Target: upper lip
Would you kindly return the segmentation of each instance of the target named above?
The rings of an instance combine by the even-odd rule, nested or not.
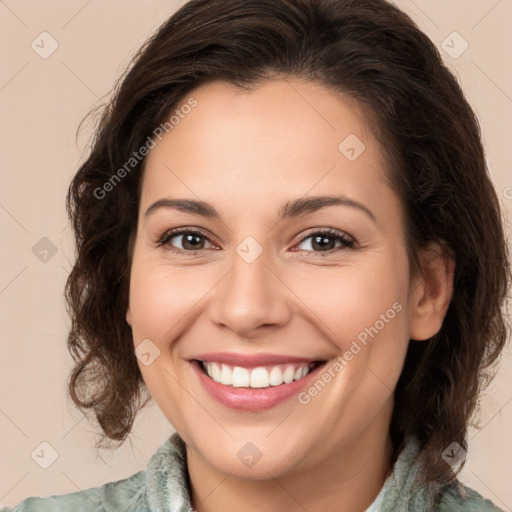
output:
[[[227,352],[218,352],[214,353],[202,353],[189,359],[194,360],[221,363],[235,366],[250,367],[282,364],[291,363],[309,363],[321,361],[323,359],[299,357],[296,356],[266,353],[254,354],[243,354]]]

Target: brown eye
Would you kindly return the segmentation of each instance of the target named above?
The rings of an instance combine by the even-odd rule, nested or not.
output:
[[[210,247],[205,247],[205,242],[213,246],[207,237],[202,232],[190,230],[181,229],[179,230],[173,230],[168,232],[162,237],[158,243],[159,246],[165,246],[165,248],[173,252],[180,253],[192,252],[204,249]],[[170,242],[174,239],[178,240],[174,243]],[[176,247],[176,243],[181,245],[181,247]]]
[[[315,232],[303,238],[299,245],[299,250],[304,250],[310,252],[338,252],[333,249],[340,248],[353,248],[355,242],[343,233],[336,230],[328,230],[326,231],[321,231]],[[300,249],[300,244],[305,244],[310,247]],[[305,242],[309,240],[312,242]]]

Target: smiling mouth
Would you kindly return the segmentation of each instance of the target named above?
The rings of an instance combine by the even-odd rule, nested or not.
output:
[[[313,370],[326,363],[326,361],[315,361],[308,363],[294,363],[260,366],[249,368],[221,363],[196,360],[202,372],[215,382],[234,388],[252,388],[259,389],[279,386],[299,380],[305,377]]]

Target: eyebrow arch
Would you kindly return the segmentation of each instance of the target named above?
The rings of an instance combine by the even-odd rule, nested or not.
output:
[[[279,209],[278,214],[280,219],[293,218],[317,211],[328,206],[347,206],[358,209],[366,214],[374,223],[377,219],[371,210],[361,203],[342,195],[338,196],[319,196],[300,198],[286,203]],[[218,219],[222,218],[212,205],[203,201],[188,199],[182,199],[162,198],[151,204],[146,211],[144,217],[146,218],[153,214],[158,210],[164,208],[174,208],[184,212],[195,214],[208,218]]]

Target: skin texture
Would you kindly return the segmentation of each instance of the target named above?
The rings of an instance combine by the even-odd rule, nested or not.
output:
[[[421,254],[425,278],[411,277],[404,239],[404,214],[398,197],[386,181],[384,154],[351,102],[312,82],[282,79],[269,82],[248,93],[218,81],[192,91],[198,105],[159,141],[147,157],[132,266],[127,321],[132,328],[135,346],[149,338],[161,352],[149,367],[138,362],[145,382],[154,400],[186,443],[193,505],[198,512],[224,510],[316,510],[361,511],[372,503],[391,469],[389,427],[393,406],[393,391],[402,369],[409,339],[426,340],[440,329],[452,293],[453,261],[437,255],[435,245]],[[232,410],[212,399],[202,387],[187,360],[203,352],[276,353],[334,362],[366,328],[373,326],[396,303],[402,308],[307,405],[294,398],[271,409],[261,412]],[[278,212],[283,204],[299,197],[343,195],[365,205],[375,218],[352,206],[330,206],[295,218],[279,219]],[[153,202],[166,197],[200,200],[210,203],[221,215],[221,221],[163,207],[145,218],[144,213]],[[193,251],[181,234],[158,247],[158,239],[171,229],[181,227],[201,229],[206,233],[194,255],[171,253],[170,248]],[[312,235],[328,228],[339,230],[354,242],[352,249],[333,239],[325,250],[314,245]],[[365,150],[352,162],[338,150],[339,143],[352,133],[365,143]],[[250,264],[237,254],[236,247],[250,235],[264,251]],[[243,464],[236,454],[249,441],[263,454],[252,468]]]

